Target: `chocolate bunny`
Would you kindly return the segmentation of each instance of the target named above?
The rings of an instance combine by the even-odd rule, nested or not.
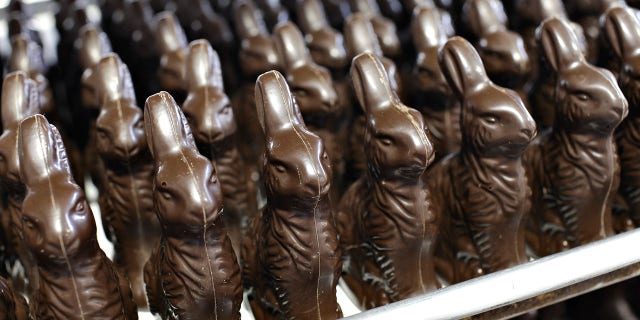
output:
[[[104,225],[111,240],[114,244],[115,253],[114,262],[119,271],[130,280],[135,301],[140,308],[146,308],[146,296],[144,291],[143,268],[160,237],[160,226],[154,211],[152,198],[153,162],[148,152],[145,136],[142,110],[137,106],[128,68],[124,65],[116,54],[111,53],[102,58],[96,66],[96,94],[99,98],[100,112],[96,120],[95,147],[104,167],[99,199]]]
[[[0,277],[0,320],[30,320],[27,304],[23,297],[18,293],[14,289],[10,282],[7,279]]]
[[[25,187],[20,177],[20,164],[16,146],[18,139],[18,129],[20,121],[39,112],[40,108],[37,84],[29,78],[27,74],[21,71],[16,71],[7,75],[4,80],[2,90],[1,113],[3,132],[0,138],[0,182],[7,199],[3,205],[0,220],[7,241],[6,245],[9,263],[15,263],[17,258],[24,269],[24,275],[12,275],[18,290],[25,291],[32,298],[38,287],[38,274],[35,260],[25,245],[22,234],[22,223],[21,216],[22,204],[25,194]]]
[[[221,66],[218,56],[206,40],[196,40],[190,44],[187,55],[186,70],[188,93],[187,98],[182,106],[182,110],[187,118],[200,153],[211,160],[216,168],[218,178],[220,182],[225,204],[225,214],[223,218],[235,250],[239,253],[241,237],[250,216],[255,214],[257,207],[254,188],[250,187],[246,171],[246,167],[237,147],[237,127],[234,117],[234,113],[229,99],[224,90]]]
[[[564,3],[571,18],[582,26],[587,43],[587,49],[585,55],[586,59],[591,62],[595,62],[599,55],[599,49],[601,45],[600,28],[599,18],[610,8],[626,5],[624,0],[565,0]]]
[[[460,123],[462,138],[460,151],[447,157],[431,168],[424,177],[432,198],[433,208],[442,218],[442,236],[438,252],[439,262],[437,266],[438,272],[450,283],[460,282],[482,274],[501,270],[527,261],[525,250],[525,218],[531,207],[531,193],[521,156],[536,135],[535,123],[517,93],[494,84],[487,75],[480,57],[468,41],[455,36],[443,46],[439,55],[440,66],[461,104]]]
[[[80,30],[79,53],[80,64],[84,70],[81,77],[82,103],[86,109],[99,110],[98,98],[96,95],[96,76],[95,69],[101,58],[112,51],[111,44],[107,35],[103,32],[93,25],[86,25]]]
[[[78,186],[73,179],[63,143],[55,127],[49,124],[43,115],[33,115],[20,122],[18,137],[18,149],[20,165],[20,176],[26,187],[26,194],[22,208],[22,220],[24,239],[26,246],[37,260],[40,282],[37,295],[33,300],[34,318],[42,319],[137,319],[136,307],[132,300],[129,285],[125,278],[120,276],[111,262],[100,248],[96,236],[96,227],[92,212],[82,190]]]
[[[352,12],[358,12],[364,15],[370,21],[381,48],[383,55],[392,58],[400,57],[402,48],[398,36],[395,24],[389,19],[381,15],[379,7],[375,0],[349,0]]]
[[[525,154],[527,173],[533,193],[532,199],[543,199],[533,203],[529,229],[530,233],[529,244],[540,257],[571,247],[577,246],[607,237],[613,233],[611,207],[619,185],[619,166],[613,134],[616,128],[628,113],[628,104],[611,72],[593,66],[586,61],[573,30],[566,21],[556,18],[544,21],[537,32],[544,55],[555,73],[555,119],[553,127],[538,138]]]
[[[343,255],[343,278],[357,298],[362,308],[368,309],[434,290],[439,287],[434,270],[434,255],[439,219],[436,212],[431,211],[425,184],[422,178],[429,164],[433,161],[434,151],[431,143],[427,137],[427,128],[422,116],[417,110],[405,106],[391,89],[389,79],[379,58],[370,53],[364,53],[354,58],[351,69],[351,76],[358,100],[366,116],[365,150],[368,170],[350,187],[342,198],[336,218]]]
[[[413,82],[412,104],[418,106],[418,110],[422,113],[429,126],[430,137],[434,145],[436,161],[458,150],[461,142],[460,125],[460,106],[441,69],[438,59],[438,52],[447,40],[447,34],[446,30],[452,28],[450,21],[441,18],[439,8],[418,7],[414,10],[411,27],[414,45],[418,51],[415,65],[413,69],[413,76],[417,80]]]
[[[303,35],[293,23],[287,22],[276,26],[273,37],[279,57],[284,69],[286,79],[295,98],[303,117],[305,123],[308,129],[318,135],[323,141],[328,154],[331,160],[334,176],[331,199],[337,202],[340,197],[339,188],[342,184],[342,178],[345,170],[343,145],[348,139],[347,127],[343,125],[344,111],[344,106],[338,103],[338,97],[328,69],[318,65],[312,60],[304,41]]]
[[[252,220],[243,245],[243,265],[244,285],[249,294],[250,303],[256,319],[336,319],[342,315],[336,300],[336,289],[341,269],[341,256],[329,198],[332,176],[330,161],[321,139],[306,128],[296,103],[283,76],[278,71],[270,71],[258,77],[255,96],[260,122],[267,140],[264,159],[263,176],[267,198],[267,203],[258,216]]]
[[[319,0],[300,0],[296,8],[296,14],[300,30],[304,33],[307,46],[313,60],[318,64],[329,69],[333,72],[340,71],[346,67],[348,63],[342,34],[330,26],[321,1]]]
[[[161,89],[169,92],[178,99],[179,103],[183,102],[186,95],[185,63],[188,44],[186,36],[175,15],[170,12],[166,11],[159,13],[155,18],[156,22],[156,43],[160,56],[160,65],[158,71],[158,79]]]
[[[474,39],[475,46],[481,57],[487,73],[490,79],[499,85],[516,90],[524,100],[526,106],[529,107],[524,87],[529,79],[530,64],[528,55],[522,37],[518,34],[507,29],[507,17],[501,2],[497,0],[466,0],[463,10],[463,16]]]
[[[273,30],[277,24],[285,22],[290,20],[289,13],[285,7],[282,4],[280,0],[254,0],[257,7],[261,12],[265,22],[269,30]]]
[[[161,240],[145,267],[145,280],[151,312],[160,314],[163,319],[240,319],[239,311],[242,300],[242,290],[239,267],[222,218],[222,197],[220,184],[214,167],[208,159],[199,153],[184,115],[168,92],[161,92],[147,98],[144,114],[147,142],[155,163],[153,189],[154,206],[162,228]]]

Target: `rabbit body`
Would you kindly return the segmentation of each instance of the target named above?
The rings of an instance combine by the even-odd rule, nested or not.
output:
[[[240,319],[239,309],[242,298],[242,291],[239,266],[222,218],[222,196],[219,181],[214,168],[210,161],[198,152],[186,119],[169,93],[162,92],[148,98],[145,108],[145,128],[150,149],[155,161],[153,199],[157,215],[163,230],[161,239],[145,267],[144,278],[151,312],[158,314],[164,319]]]

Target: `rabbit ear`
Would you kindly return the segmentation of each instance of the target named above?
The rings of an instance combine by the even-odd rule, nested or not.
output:
[[[572,28],[563,20],[556,18],[552,18],[543,22],[536,31],[536,37],[538,40],[547,60],[556,72],[569,68],[576,62],[582,61],[584,57]]]
[[[430,48],[439,46],[445,42],[446,42],[446,34],[441,28],[441,18],[437,8],[433,8],[417,7],[414,11],[411,24],[412,36],[416,49],[420,50],[426,48]]]
[[[258,119],[262,127],[264,134],[268,137],[276,132],[290,129],[296,126],[304,126],[304,122],[302,119],[298,106],[291,93],[285,79],[281,73],[274,70],[265,73],[259,76],[256,82],[255,93],[255,99],[258,116]]]
[[[80,31],[81,46],[80,51],[80,58],[81,64],[85,69],[97,65],[101,58],[108,53],[112,51],[111,44],[106,34],[102,32],[94,25],[85,25]]]
[[[39,112],[39,98],[37,84],[29,78],[27,74],[21,71],[9,73],[5,78],[2,89],[2,98],[1,102],[2,108],[1,112],[3,128],[8,128],[13,125],[17,125],[20,121],[29,116]]]
[[[310,55],[308,50],[305,44],[303,36],[299,29],[291,22],[286,22],[277,25],[273,35],[276,49],[279,55],[280,59],[284,64],[285,69],[292,69],[311,62]]]
[[[39,45],[35,42],[27,38],[27,36],[21,34],[13,37],[11,41],[12,52],[8,64],[8,71],[23,71],[28,73],[33,72],[40,72],[43,70],[44,66],[42,58],[42,51]]]
[[[470,0],[465,3],[463,10],[463,15],[471,31],[476,34],[476,37],[480,37],[481,35],[491,33],[500,30],[506,29],[507,18],[501,2],[497,0]]]
[[[380,15],[380,9],[377,3],[373,0],[350,0],[349,2],[353,12],[358,12],[364,14],[368,18],[372,18],[372,17]]]
[[[350,57],[354,57],[364,52],[370,52],[376,55],[382,55],[382,51],[376,35],[373,29],[371,22],[361,13],[353,13],[347,20],[344,28],[345,46]]]
[[[23,182],[28,186],[44,182],[53,175],[59,173],[66,175],[71,182],[73,180],[66,153],[62,140],[56,128],[48,122],[46,118],[40,114],[36,114],[25,119],[20,123],[18,139],[18,149],[20,165],[20,175]]]
[[[130,74],[128,68],[120,59],[118,55],[114,53],[110,53],[100,60],[96,68],[96,87],[98,102],[102,106],[106,105],[106,101],[112,101],[122,99],[126,99],[135,101],[135,95]]]
[[[606,12],[603,23],[605,36],[619,58],[625,58],[635,56],[640,54],[640,24],[638,18],[630,8],[616,7]]]
[[[256,10],[252,2],[240,0],[236,2],[234,9],[234,16],[235,28],[241,39],[245,39],[251,37],[261,34],[268,34],[267,29],[264,21],[260,15],[259,11]]]
[[[396,93],[391,88],[390,82],[388,74],[379,58],[370,53],[362,53],[353,59],[350,72],[353,85],[360,105],[365,112],[371,112],[392,106],[392,105],[400,103]]]
[[[186,63],[186,75],[188,87],[190,91],[202,86],[209,85],[219,88],[222,91],[224,91],[224,87],[220,61],[219,57],[216,51],[214,51],[208,41],[203,39],[193,41],[190,43]]]
[[[178,153],[185,148],[196,148],[196,146],[189,126],[183,113],[173,98],[169,93],[163,91],[149,97],[145,102],[144,117],[146,135],[150,151],[154,159],[158,160],[170,155]]]
[[[177,19],[173,13],[166,11],[159,13],[156,17],[156,42],[159,50],[163,54],[176,51],[187,46],[187,42],[185,34]]]
[[[297,17],[300,28],[304,33],[308,33],[330,27],[322,4],[319,0],[300,0],[297,4]]]
[[[439,50],[439,60],[440,66],[449,84],[456,92],[461,97],[473,92],[482,85],[486,84],[489,80],[480,57],[477,52],[469,42],[463,38],[456,36],[447,41],[445,45]]]

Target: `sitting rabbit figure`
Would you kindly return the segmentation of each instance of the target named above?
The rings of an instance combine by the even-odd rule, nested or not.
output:
[[[9,73],[5,78],[2,86],[1,114],[3,131],[0,137],[0,184],[7,197],[0,212],[0,222],[5,235],[8,261],[4,261],[12,268],[16,268],[13,264],[18,260],[24,269],[24,274],[20,275],[12,274],[13,280],[18,290],[25,291],[30,297],[34,296],[38,287],[38,272],[34,258],[25,246],[22,230],[22,220],[21,213],[25,192],[25,187],[20,177],[20,168],[19,157],[16,147],[18,136],[19,123],[25,118],[38,113],[40,108],[37,83],[29,78],[27,74],[21,71]]]
[[[395,58],[400,56],[402,48],[397,33],[396,26],[393,21],[382,15],[376,0],[349,0],[349,3],[353,12],[357,12],[363,14],[371,23],[374,31],[379,43],[384,56]]]
[[[131,295],[129,284],[125,277],[119,275],[112,263],[100,248],[97,241],[95,220],[83,192],[73,180],[63,143],[55,127],[49,124],[43,115],[33,115],[20,122],[18,137],[18,149],[20,165],[20,177],[26,187],[26,194],[22,208],[23,235],[26,246],[37,261],[40,281],[37,295],[33,299],[33,316],[37,319],[137,319],[137,311]]]
[[[529,107],[525,85],[529,79],[530,63],[523,39],[520,35],[507,29],[507,18],[500,0],[467,0],[464,5],[463,16],[475,40],[474,44],[482,60],[489,78],[498,85],[516,90],[523,100],[526,106]]]
[[[346,68],[348,63],[342,34],[330,26],[321,1],[319,0],[300,0],[296,8],[298,25],[305,36],[305,40],[309,51],[313,61],[333,72],[339,72]]]
[[[442,217],[441,231],[442,236],[438,252],[437,271],[450,283],[456,283],[484,274],[507,268],[527,261],[525,250],[525,218],[531,207],[531,193],[521,156],[537,134],[535,123],[516,92],[496,85],[488,78],[479,55],[467,41],[459,37],[453,37],[443,46],[439,55],[440,65],[448,81],[461,103],[461,115],[460,122],[462,141],[460,151],[447,157],[431,168],[425,178],[433,203],[433,210]]]
[[[101,59],[96,68],[96,94],[99,98],[100,113],[96,121],[95,148],[103,165],[102,187],[99,197],[104,226],[115,248],[114,262],[121,273],[127,276],[130,281],[136,303],[141,308],[146,308],[146,296],[144,291],[143,270],[145,264],[160,239],[160,226],[154,211],[152,198],[153,162],[148,151],[145,136],[142,110],[137,106],[128,68],[124,65],[116,54],[111,53]]]
[[[460,125],[460,106],[447,82],[438,62],[438,52],[447,40],[446,30],[452,28],[450,21],[442,19],[438,9],[432,8],[418,7],[413,14],[411,29],[414,43],[418,53],[413,71],[416,80],[413,84],[413,105],[420,106],[418,110],[422,113],[429,126],[430,137],[434,145],[436,161],[458,150],[461,142]],[[449,25],[445,25],[448,21]]]
[[[182,27],[173,13],[166,11],[156,15],[155,19],[156,33],[156,43],[160,56],[160,64],[158,70],[158,81],[162,90],[170,91],[181,103],[186,95],[185,65],[188,42]]]
[[[342,179],[345,169],[343,144],[347,139],[348,132],[343,124],[344,111],[338,103],[338,97],[329,72],[326,68],[318,65],[312,60],[304,41],[303,35],[293,23],[287,22],[278,25],[274,31],[274,40],[279,57],[285,71],[285,76],[303,117],[305,123],[308,129],[318,135],[323,141],[329,157],[332,161],[332,167],[334,174],[331,198],[337,203],[341,195],[337,192],[343,188],[336,187],[342,185]]]
[[[0,320],[27,320],[31,319],[29,316],[28,306],[24,298],[17,292],[16,292],[11,284],[7,279],[0,277]]]
[[[225,214],[223,218],[235,250],[239,253],[241,237],[249,218],[257,210],[256,197],[251,194],[246,173],[246,167],[237,147],[236,134],[237,128],[229,97],[225,94],[220,61],[217,54],[206,40],[196,40],[190,44],[187,56],[186,73],[188,89],[188,94],[182,108],[191,128],[196,143],[201,154],[210,159],[216,168],[218,179],[220,180],[225,206]]]
[[[611,209],[614,197],[617,193],[619,184],[619,166],[613,134],[616,128],[628,113],[628,103],[611,73],[607,70],[595,67],[586,61],[573,30],[566,21],[556,18],[544,21],[537,32],[543,53],[555,73],[555,120],[552,128],[540,136],[524,155],[534,199],[542,200],[533,202],[530,227],[531,236],[528,240],[536,255],[543,256],[604,238],[613,234]]]
[[[640,23],[632,9],[619,7],[608,11],[603,21],[603,33],[606,39],[615,55],[619,69],[614,71],[618,79],[618,82],[630,105],[629,116],[625,119],[617,130],[616,137],[621,173],[619,190],[628,208],[628,215],[636,226],[640,226],[640,165],[637,160],[640,155],[640,109],[640,87],[635,75],[640,74]],[[627,222],[617,227],[618,232],[629,228]]]
[[[259,215],[252,220],[244,241],[242,253],[244,284],[249,294],[249,300],[256,319],[335,319],[342,316],[336,298],[336,288],[341,270],[341,258],[332,209],[329,200],[329,191],[332,179],[332,172],[330,161],[321,139],[306,128],[295,100],[290,92],[284,77],[278,71],[270,71],[258,77],[255,97],[260,123],[267,138],[264,160],[263,173],[267,202]]]
[[[147,142],[155,163],[153,189],[154,206],[162,228],[161,240],[145,267],[145,280],[151,312],[158,314],[164,319],[240,319],[240,305],[242,301],[242,288],[238,263],[230,241],[227,235],[222,217],[223,213],[221,187],[214,167],[207,158],[199,154],[186,119],[174,100],[167,92],[161,92],[147,98],[144,114]]]
[[[438,231],[439,220],[436,212],[431,211],[425,184],[422,177],[434,156],[434,150],[427,136],[427,129],[421,113],[402,104],[391,88],[389,79],[379,58],[371,53],[363,53],[354,59],[351,69],[351,76],[358,100],[366,116],[366,126],[364,139],[368,170],[348,189],[341,201],[336,219],[343,253],[343,277],[363,308],[368,309],[437,289],[438,285],[435,275],[433,257]]]

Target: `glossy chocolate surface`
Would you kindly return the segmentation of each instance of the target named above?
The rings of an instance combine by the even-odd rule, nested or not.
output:
[[[215,168],[208,159],[199,153],[184,115],[172,97],[166,92],[161,92],[148,98],[145,106],[144,117],[147,140],[154,162],[153,200],[156,213],[162,227],[162,238],[145,267],[145,281],[150,309],[164,319],[175,317],[179,319],[240,319],[239,311],[242,300],[242,290],[239,267],[222,218],[223,212],[221,187]]]
[[[430,201],[422,177],[434,156],[433,147],[427,136],[427,129],[421,113],[402,104],[396,93],[392,91],[389,78],[379,58],[371,53],[363,53],[354,59],[351,69],[351,76],[357,97],[366,117],[364,147],[368,170],[347,190],[340,203],[336,219],[340,236],[340,244],[343,250],[343,278],[357,297],[361,307],[368,309],[434,290],[439,287],[435,276],[433,255],[438,234],[438,214],[430,210]]]
[[[305,40],[311,56],[316,63],[332,70],[338,69],[339,70],[347,66],[348,62],[342,34],[330,26],[321,1],[319,0],[300,0],[297,6],[297,13],[298,25],[305,36]]]
[[[425,177],[433,203],[432,210],[439,213],[442,220],[441,227],[442,236],[439,246],[437,271],[450,283],[456,283],[479,275],[496,271],[526,262],[524,225],[531,206],[530,198],[531,194],[521,156],[537,133],[535,123],[516,92],[496,85],[489,80],[480,57],[468,41],[455,36],[442,47],[439,57],[440,64],[448,81],[461,103],[460,125],[462,134],[462,144],[459,152],[447,157],[430,169]]]
[[[259,120],[267,140],[264,159],[263,172],[267,201],[259,216],[252,220],[243,245],[243,272],[245,289],[250,292],[249,299],[253,312],[257,319],[335,319],[342,316],[336,300],[336,288],[341,270],[341,256],[329,198],[332,176],[330,161],[321,139],[306,128],[298,107],[283,76],[277,70],[260,75],[256,84],[255,96]]]
[[[137,319],[137,313],[126,278],[119,276],[114,266],[99,247],[96,236],[96,227],[91,210],[82,190],[78,186],[72,177],[64,146],[56,129],[41,115],[33,115],[20,122],[18,147],[20,166],[20,176],[27,190],[22,209],[23,232],[26,246],[37,260],[40,279],[40,285],[34,301],[33,313],[36,318],[71,319],[99,318],[112,319]]]
[[[95,69],[101,58],[112,51],[111,44],[106,34],[102,32],[95,26],[91,25],[87,25],[80,30],[79,55],[81,65],[84,69],[81,80],[82,99],[82,103],[84,107],[92,109],[99,109],[98,98],[96,95],[96,80]]]
[[[174,94],[178,94],[181,98],[185,94],[186,88],[186,83],[184,74],[187,48],[188,44],[186,36],[182,28],[174,14],[166,11],[158,14],[155,18],[156,22],[155,27],[156,46],[160,55],[160,65],[158,69],[158,79],[161,88]]]
[[[364,15],[370,21],[381,48],[384,55],[390,57],[396,57],[400,55],[402,50],[397,33],[396,26],[393,21],[385,17],[380,13],[380,9],[375,0],[349,0],[349,3],[353,12],[358,12]]]

